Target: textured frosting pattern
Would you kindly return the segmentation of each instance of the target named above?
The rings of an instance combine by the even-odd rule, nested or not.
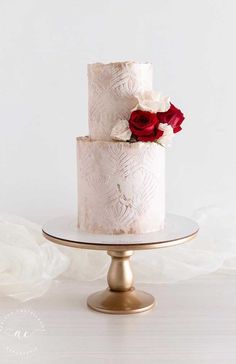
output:
[[[142,233],[160,230],[164,226],[165,208],[165,149],[156,143],[132,143],[108,141],[93,141],[85,137],[77,138],[78,182],[78,225],[83,230],[94,233],[120,234],[125,233]]]
[[[137,101],[134,96],[135,94],[146,91],[152,90],[152,65],[148,63],[122,62],[105,64],[97,63],[88,65],[88,97],[89,129],[91,140],[111,140],[110,134],[113,127],[118,119],[125,119],[129,118],[130,112],[136,105]]]

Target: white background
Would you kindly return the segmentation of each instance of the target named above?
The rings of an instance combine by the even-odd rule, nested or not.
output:
[[[0,211],[21,215],[41,223],[55,216],[76,213],[76,177],[75,136],[87,134],[87,85],[86,64],[90,62],[105,62],[123,60],[150,61],[154,66],[154,82],[155,88],[170,96],[173,102],[184,111],[186,118],[183,132],[176,137],[173,147],[167,152],[167,205],[169,211],[188,215],[194,210],[203,206],[218,205],[234,206],[235,200],[236,171],[234,158],[236,129],[234,96],[235,92],[235,6],[235,1],[133,0],[101,0],[97,1],[61,0],[20,1],[0,0]]]

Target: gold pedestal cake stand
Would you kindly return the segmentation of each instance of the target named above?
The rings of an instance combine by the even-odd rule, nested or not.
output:
[[[93,234],[82,231],[76,226],[76,219],[71,219],[62,217],[49,221],[43,228],[43,235],[49,240],[55,243],[71,247],[96,250],[106,250],[111,257],[111,263],[107,277],[108,286],[105,290],[94,293],[88,297],[87,303],[89,307],[97,311],[115,314],[126,314],[143,312],[152,308],[155,303],[154,297],[148,293],[135,289],[132,271],[130,264],[130,258],[135,250],[155,249],[159,248],[172,246],[183,243],[192,239],[196,236],[199,229],[197,224],[192,220],[185,217],[169,214],[166,218],[165,226],[163,230],[156,232],[141,234],[109,235]]]

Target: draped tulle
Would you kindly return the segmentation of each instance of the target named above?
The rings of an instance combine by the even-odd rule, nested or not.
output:
[[[0,295],[13,297],[21,301],[25,301],[37,297],[42,296],[49,288],[53,279],[54,279],[67,269],[69,264],[69,260],[67,256],[62,253],[55,245],[47,242],[42,236],[40,226],[19,217],[5,215],[0,217]]]

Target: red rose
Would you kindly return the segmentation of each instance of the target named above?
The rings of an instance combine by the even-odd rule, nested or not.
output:
[[[184,117],[183,113],[172,104],[170,102],[170,107],[168,111],[164,112],[157,112],[157,117],[160,123],[165,123],[171,125],[173,129],[173,132],[176,133],[182,130],[181,125],[184,119]]]
[[[160,121],[155,113],[148,112],[148,111],[137,110],[132,112],[129,121],[129,126],[132,133],[136,138],[139,141],[147,142],[148,141],[152,141],[156,140],[162,136],[163,132],[163,131],[159,130],[158,127]]]

